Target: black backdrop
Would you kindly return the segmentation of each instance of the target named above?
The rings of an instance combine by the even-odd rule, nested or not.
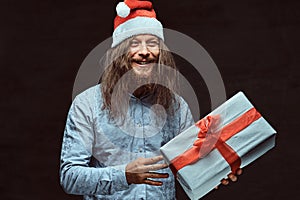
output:
[[[78,69],[84,58],[93,48],[111,35],[116,1],[88,0],[84,1],[74,0],[45,0],[41,1],[33,0],[24,1],[10,0],[0,0],[0,17],[1,115],[1,150],[0,191],[1,199],[25,200],[30,199],[82,199],[78,197],[65,194],[59,184],[58,172],[60,148],[66,115],[70,105],[74,80]],[[274,199],[292,199],[299,194],[299,169],[298,142],[300,138],[297,132],[299,104],[299,49],[300,21],[299,7],[300,2],[296,0],[230,0],[226,1],[216,0],[165,0],[154,2],[158,17],[166,27],[187,34],[196,40],[207,50],[218,66],[225,84],[228,98],[240,90],[244,91],[259,110],[278,132],[275,148],[254,163],[244,169],[244,173],[235,184],[210,192],[204,199],[236,199],[263,200],[267,198]],[[203,96],[201,104],[201,116],[205,115],[210,111],[206,88],[197,77],[191,74],[188,67],[182,69],[197,90],[199,96]],[[184,193],[179,189],[179,199],[186,199]]]

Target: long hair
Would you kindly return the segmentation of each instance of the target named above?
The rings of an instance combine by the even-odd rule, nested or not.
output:
[[[112,48],[107,51],[104,64],[106,68],[100,81],[101,83],[101,89],[103,100],[103,104],[102,109],[108,109],[111,117],[119,117],[124,118],[127,110],[128,102],[124,98],[128,93],[132,87],[132,81],[123,81],[120,85],[119,83],[121,78],[128,72],[132,72],[131,61],[129,54],[129,49],[131,38],[129,38],[114,48]],[[176,69],[175,62],[173,56],[161,39],[159,45],[159,52],[158,63],[153,68],[151,78],[149,78],[147,86],[153,94],[153,98],[152,104],[158,104],[164,107],[168,114],[173,114],[175,110],[179,108],[179,102],[176,101],[174,93],[178,90],[178,72]],[[114,110],[115,104],[118,108]]]

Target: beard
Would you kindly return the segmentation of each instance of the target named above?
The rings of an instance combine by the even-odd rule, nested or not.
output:
[[[135,87],[135,94],[144,94],[153,92],[154,87],[153,86],[157,81],[157,77],[159,77],[158,71],[158,67],[157,63],[158,59],[156,56],[149,56],[151,57],[143,58],[142,57],[134,58],[135,57],[130,58],[129,62],[131,66],[130,71],[129,69],[130,76],[129,87],[131,86],[130,85]]]
[[[143,74],[134,73],[130,73],[132,74],[131,79],[129,83],[130,85],[135,87],[134,92],[133,91],[134,96],[139,97],[146,94],[153,93],[155,92],[156,84],[158,80],[159,75],[157,72],[157,66],[156,64],[152,67],[151,71]],[[134,69],[130,70],[133,71],[133,70]]]

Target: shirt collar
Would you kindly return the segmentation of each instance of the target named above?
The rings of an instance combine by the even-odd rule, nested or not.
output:
[[[129,95],[131,100],[133,100],[138,101],[144,104],[150,104],[150,105],[154,104],[154,103],[156,92],[152,92],[148,93],[144,95],[143,95],[140,97],[139,98],[130,93],[127,94]]]

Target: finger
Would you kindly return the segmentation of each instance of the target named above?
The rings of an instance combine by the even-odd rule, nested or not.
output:
[[[144,182],[146,184],[156,186],[161,186],[164,184],[162,182],[158,181],[151,180],[147,179],[145,179]]]
[[[229,183],[230,182],[226,179],[222,179],[221,182],[223,185],[228,185]]]
[[[236,182],[237,181],[237,177],[233,174],[232,173],[228,175],[228,177],[231,181]]]
[[[162,160],[163,160],[163,156],[161,155],[159,156],[152,157],[150,158],[146,158],[143,160],[143,164],[148,165],[156,163]]]
[[[168,178],[169,176],[169,174],[167,173],[145,173],[144,176],[144,178]]]
[[[241,168],[239,168],[236,173],[236,175],[241,175],[243,171]]]
[[[161,163],[163,164],[158,164],[148,165],[144,166],[146,171],[154,171],[168,167],[169,166],[165,163]]]
[[[169,174],[165,173],[144,173],[143,175],[144,179],[144,183],[150,185],[156,186],[160,186],[164,184],[160,181],[154,180],[151,179],[155,178],[153,179],[158,178],[168,178],[169,176]]]

